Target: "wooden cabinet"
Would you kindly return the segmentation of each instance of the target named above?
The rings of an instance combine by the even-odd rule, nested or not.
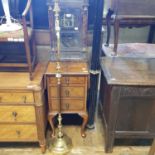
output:
[[[76,113],[80,115],[83,119],[83,123],[81,129],[81,134],[84,138],[86,136],[84,131],[85,125],[86,125],[88,116],[87,115],[86,104],[87,96],[88,76],[88,71],[87,64],[83,62],[61,62],[60,64],[61,68],[61,72],[62,76],[61,81],[61,101],[62,113]],[[49,62],[48,67],[46,73],[46,78],[48,93],[48,101],[49,109],[48,118],[52,128],[52,133],[54,136],[55,132],[53,121],[54,116],[58,113],[58,108],[59,104],[58,100],[59,100],[58,96],[56,72],[56,63],[54,62]]]
[[[100,104],[102,115],[103,120],[105,127],[105,144],[106,152],[112,152],[113,145],[116,138],[148,138],[153,139],[155,136],[155,117],[154,119],[155,113],[155,81],[154,77],[155,69],[154,67],[155,63],[154,59],[136,58],[120,58],[103,58],[101,61],[102,70],[100,96],[101,103]]]
[[[23,73],[19,73],[1,72],[0,75],[0,131],[0,142],[39,142],[42,152],[45,152],[46,143],[45,138],[46,121],[45,112],[44,94],[43,79],[43,73],[44,69],[43,65],[39,64],[36,68],[35,72],[35,76],[33,81],[29,81],[29,74],[24,72]]]

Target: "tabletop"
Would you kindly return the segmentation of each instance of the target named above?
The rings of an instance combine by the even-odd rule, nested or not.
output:
[[[33,74],[34,74],[34,78],[31,82],[29,75],[29,72],[0,72],[0,89],[22,89],[33,90],[40,89],[41,85],[44,72],[45,72],[46,66],[45,64],[41,64],[39,63],[36,67]]]
[[[88,68],[88,66],[86,62],[69,61],[68,61],[63,61],[59,63],[60,65],[60,70],[61,74],[66,75],[77,75],[75,74],[82,75],[87,75],[89,73]],[[47,69],[45,74],[48,75],[53,75],[57,73],[57,66],[56,62],[49,62]]]
[[[155,86],[155,58],[136,58],[118,57],[103,57],[105,58],[101,58],[100,65],[101,63],[101,68],[103,72],[108,84],[115,85],[129,85],[148,86]]]

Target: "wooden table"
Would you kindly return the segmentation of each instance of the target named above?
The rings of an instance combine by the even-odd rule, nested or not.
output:
[[[104,57],[106,58],[101,59],[101,63],[102,73],[101,78],[100,99],[100,103],[102,115],[105,127],[105,135],[106,147],[105,145],[106,152],[112,152],[115,137],[116,138],[151,138],[151,139],[155,137],[155,93],[155,59],[151,58],[150,59],[140,58],[120,58],[116,57],[112,58],[108,57]]]

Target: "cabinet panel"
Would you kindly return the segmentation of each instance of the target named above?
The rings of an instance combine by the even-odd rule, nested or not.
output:
[[[153,120],[150,119],[153,112],[155,108],[155,103],[154,105],[155,99],[155,98],[145,97],[125,97],[127,98],[122,98],[120,99],[118,112],[116,128],[117,131],[150,131],[150,125]]]

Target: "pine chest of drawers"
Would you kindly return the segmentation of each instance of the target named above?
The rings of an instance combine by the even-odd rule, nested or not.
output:
[[[0,131],[0,142],[39,142],[41,149],[42,152],[45,152],[46,145],[45,136],[46,121],[45,114],[44,92],[43,81],[43,72],[44,68],[43,66],[39,64],[36,68],[34,80],[32,81],[29,80],[29,74],[27,73],[17,73],[1,72],[0,75]]]
[[[61,107],[62,113],[76,113],[80,115],[83,119],[83,121],[81,129],[81,133],[82,137],[86,137],[84,130],[88,117],[86,107],[87,92],[88,82],[88,71],[87,64],[83,62],[61,62],[60,64],[62,77],[61,80]],[[52,130],[52,134],[54,137],[55,133],[53,121],[54,116],[58,113],[58,106],[59,106],[57,82],[56,73],[56,63],[51,61],[48,65],[46,73],[46,81],[48,92],[48,100],[49,110],[48,117]]]

